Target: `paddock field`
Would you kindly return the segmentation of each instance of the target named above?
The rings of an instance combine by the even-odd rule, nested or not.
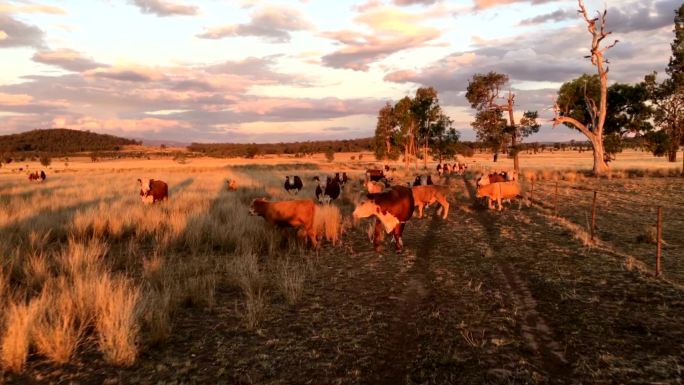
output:
[[[480,154],[468,160],[472,173],[440,180],[452,189],[449,218],[442,221],[430,206],[424,219],[411,218],[404,233],[405,252],[397,254],[388,240],[384,253],[375,255],[368,237],[371,220],[351,221],[350,212],[363,194],[357,180],[372,162],[372,154],[337,154],[334,163],[324,162],[322,154],[307,158],[261,158],[254,160],[191,158],[183,165],[168,159],[98,161],[82,158],[54,159],[45,182],[30,183],[23,172],[11,172],[14,167],[40,168],[36,163],[6,164],[0,171],[0,308],[0,383],[156,384],[161,383],[296,384],[593,383],[680,383],[684,364],[684,201],[684,181],[676,175],[682,161],[672,164],[640,152],[625,152],[611,165],[615,171],[611,179],[591,179],[576,170],[590,167],[589,153],[564,152],[521,156],[526,194],[535,180],[534,194],[500,212],[486,210],[474,200],[474,172],[511,167],[509,158],[492,165],[490,155]],[[345,170],[354,178],[335,205],[321,210],[317,222],[323,239],[317,251],[308,250],[294,239],[292,231],[275,230],[247,212],[253,197],[288,198],[282,187],[284,175],[300,174],[306,186],[299,196],[313,198],[312,176]],[[146,176],[169,182],[170,200],[147,208],[141,204],[135,179]],[[663,278],[653,278],[655,206],[664,207]],[[593,189],[600,190],[596,243],[589,242],[586,221]],[[227,177],[240,181],[236,192],[224,189]],[[559,182],[558,217],[553,204],[554,183]],[[403,183],[414,176],[400,169],[397,178]]]

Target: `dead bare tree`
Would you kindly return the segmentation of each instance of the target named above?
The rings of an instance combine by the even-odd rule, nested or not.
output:
[[[572,125],[586,136],[592,144],[594,161],[593,170],[594,175],[598,176],[603,174],[609,169],[604,158],[603,130],[607,112],[607,103],[608,61],[604,56],[606,52],[617,44],[618,40],[602,48],[601,45],[604,39],[613,33],[605,30],[607,11],[597,12],[597,17],[590,19],[582,0],[578,0],[579,12],[583,17],[587,25],[587,29],[592,37],[592,41],[590,55],[586,56],[596,68],[600,79],[600,99],[598,107],[595,101],[585,95],[585,103],[590,116],[590,122],[583,123],[569,116],[564,116],[563,112],[555,100],[553,126],[564,123]]]

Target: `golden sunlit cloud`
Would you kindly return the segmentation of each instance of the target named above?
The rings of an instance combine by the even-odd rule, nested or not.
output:
[[[4,3],[0,5],[0,14],[4,13],[8,14],[15,13],[22,13],[27,14],[32,13],[55,14],[66,14],[66,11],[58,7],[48,5],[36,4],[26,4],[20,5],[8,4]]]
[[[27,105],[33,101],[33,97],[29,95],[25,94],[16,94],[0,93],[0,105],[9,106],[18,106]]]

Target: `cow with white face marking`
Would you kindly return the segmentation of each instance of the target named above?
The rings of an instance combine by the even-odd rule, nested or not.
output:
[[[403,186],[392,186],[391,188],[380,193],[367,195],[367,199],[358,204],[353,213],[354,219],[376,216],[376,221],[373,242],[375,251],[378,252],[382,251],[381,243],[384,237],[384,233],[392,233],[394,237],[397,252],[402,251],[403,247],[402,235],[406,222],[412,217],[414,209],[414,201],[413,194],[411,189]]]
[[[296,175],[292,176],[286,176],[286,179],[284,185],[285,190],[290,194],[292,194],[297,195],[299,191],[303,188],[303,183],[300,177]]]
[[[168,199],[168,186],[164,181],[144,178],[137,180],[140,185],[140,196],[143,203],[149,204]]]

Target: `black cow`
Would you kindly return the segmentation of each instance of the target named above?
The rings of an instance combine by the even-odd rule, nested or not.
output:
[[[296,176],[286,176],[286,181],[285,179],[284,187],[287,192],[291,194],[293,191],[296,196],[303,187],[303,183],[300,177],[295,175]]]

